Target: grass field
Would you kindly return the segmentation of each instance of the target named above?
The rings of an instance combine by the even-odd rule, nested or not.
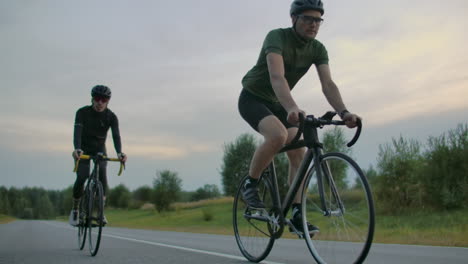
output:
[[[223,198],[219,199],[188,203],[177,203],[173,205],[174,211],[159,213],[153,209],[143,210],[127,210],[106,208],[105,214],[109,222],[109,226],[118,227],[187,232],[233,235],[232,220],[232,198]],[[373,242],[382,243],[426,245],[468,247],[468,209],[456,211],[444,212],[415,212],[401,216],[376,215],[376,230]],[[0,215],[0,223],[11,221],[10,217]],[[295,238],[286,231],[284,237]],[[62,217],[58,220],[68,221],[66,217]]]
[[[15,220],[14,218],[6,215],[0,214],[0,224],[5,224]]]
[[[159,230],[166,230],[186,232],[220,234],[233,235],[232,220],[232,198],[222,198],[222,199],[192,203],[176,203],[174,211],[159,214],[156,210],[128,210],[106,209],[106,216],[110,223],[110,226]],[[423,245],[454,246],[468,247],[468,210],[443,213],[420,212],[405,216],[389,216],[377,215],[376,219],[377,223],[374,242],[381,243],[414,244]],[[294,238],[289,233],[286,237]]]

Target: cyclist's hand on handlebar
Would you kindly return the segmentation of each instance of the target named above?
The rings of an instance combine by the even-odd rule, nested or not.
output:
[[[293,125],[298,125],[300,120],[299,117],[299,113],[302,113],[303,116],[305,116],[305,112],[297,107],[294,108],[288,111],[288,114],[287,119],[288,123],[292,124]]]
[[[122,163],[125,163],[127,160],[127,155],[124,153],[120,153],[119,152],[118,157]]]
[[[79,160],[81,155],[83,154],[83,151],[80,149],[76,149],[72,152],[72,156],[75,160]]]
[[[353,128],[357,126],[357,120],[360,119],[362,120],[362,118],[355,114],[349,112],[345,114],[342,119],[345,123],[348,128]]]

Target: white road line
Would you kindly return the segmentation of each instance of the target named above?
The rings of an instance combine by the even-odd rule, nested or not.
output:
[[[179,246],[160,243],[142,240],[124,237],[113,235],[103,234],[103,236],[115,238],[130,241],[135,242],[164,247],[182,250],[192,252],[210,255],[239,260],[247,260],[243,257],[215,252],[209,251],[190,248]],[[266,261],[262,261],[261,263],[270,264],[282,264],[282,263]]]
[[[185,247],[174,245],[160,243],[137,239],[120,236],[116,235],[112,235],[103,233],[102,236],[134,242],[151,245],[162,247],[171,248],[181,250],[198,253],[203,254],[216,256],[221,257],[238,260],[247,260],[243,257],[221,253],[203,250],[196,249]],[[49,222],[44,222],[44,223],[58,227],[67,229],[71,230],[75,230],[76,229],[68,226],[62,226],[53,224]],[[282,263],[268,261],[263,261],[259,263],[270,264],[284,264]]]

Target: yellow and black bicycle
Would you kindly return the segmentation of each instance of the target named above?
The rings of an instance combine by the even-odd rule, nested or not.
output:
[[[92,172],[87,180],[84,194],[80,202],[79,209],[78,236],[78,246],[81,251],[84,247],[88,235],[89,246],[89,250],[92,256],[96,255],[99,249],[101,239],[102,231],[104,224],[103,220],[104,212],[104,193],[103,186],[99,179],[99,175],[100,163],[103,161],[111,161],[120,162],[119,158],[110,158],[99,152],[97,155],[81,155],[75,164],[74,172],[76,172],[81,159],[86,160],[92,160],[94,164]],[[120,169],[118,175],[120,176],[125,166],[121,161]]]

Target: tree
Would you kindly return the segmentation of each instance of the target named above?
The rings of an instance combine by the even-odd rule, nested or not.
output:
[[[194,201],[196,201],[206,199],[216,198],[221,196],[221,194],[218,188],[215,184],[206,184],[202,187],[198,188],[192,196],[191,200]]]
[[[386,210],[395,213],[410,207],[422,206],[422,190],[420,180],[419,182],[422,163],[422,159],[420,143],[414,140],[406,140],[400,136],[400,139],[392,139],[392,144],[379,145],[378,163],[379,173],[376,192],[377,197]]]
[[[146,202],[150,202],[152,197],[152,193],[153,191],[151,187],[147,185],[137,188],[133,193],[133,199],[137,200],[135,201]]]
[[[371,186],[372,187],[376,182],[378,178],[378,173],[372,165],[370,165],[368,169],[363,171],[364,174],[368,180],[368,181]],[[358,181],[359,181],[359,178],[356,178],[356,181]],[[355,187],[356,185],[357,182],[355,183]]]
[[[49,219],[53,217],[54,217],[54,209],[52,203],[49,198],[49,197],[45,191],[39,193],[38,199],[33,209],[34,215],[34,219]]]
[[[65,189],[61,191],[61,195],[63,200],[62,202],[61,209],[61,215],[65,214],[66,215],[69,213],[72,207],[73,203],[73,185],[70,185]]]
[[[166,211],[170,209],[170,204],[178,200],[179,192],[181,191],[182,181],[178,176],[177,172],[172,172],[167,170],[157,172],[157,178],[155,178],[153,183],[154,189],[154,200],[155,206],[158,212]]]
[[[8,198],[10,202],[11,214],[12,215],[16,217],[22,218],[23,217],[25,208],[31,208],[31,204],[29,200],[24,197],[23,192],[12,186],[9,190],[8,194]],[[31,217],[32,219],[32,215],[31,213]]]
[[[425,163],[423,176],[421,179],[426,190],[425,200],[433,206],[438,208],[449,209],[467,207],[468,193],[468,128],[467,124],[463,125],[459,124],[457,128],[449,131],[448,134],[444,134],[439,137],[431,137],[428,141],[428,150],[425,154]]]
[[[234,196],[240,181],[244,176],[248,174],[250,162],[254,152],[256,148],[256,142],[254,136],[250,134],[245,133],[236,138],[235,142],[226,144],[224,148],[223,162],[221,166],[221,170],[222,182],[225,194],[229,196]]]
[[[333,129],[325,131],[323,135],[322,142],[324,146],[324,150],[327,152],[339,152],[344,153],[349,155],[351,153],[351,149],[347,147],[346,148],[347,141],[345,137],[343,129],[341,127],[335,126]]]
[[[127,187],[123,184],[119,184],[119,185],[110,190],[107,203],[111,206],[117,208],[124,208],[124,209],[128,208],[128,207],[130,203],[131,194]]]
[[[8,196],[8,189],[2,186],[0,188],[0,214],[4,214],[6,215],[10,214],[11,209],[10,208],[10,204]]]

